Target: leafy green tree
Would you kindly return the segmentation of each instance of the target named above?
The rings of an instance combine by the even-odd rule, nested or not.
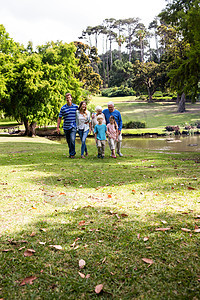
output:
[[[19,44],[15,43],[14,41],[9,35],[6,31],[5,27],[1,24],[0,25],[0,53],[9,54],[14,54],[16,52],[17,48],[20,48]]]
[[[148,94],[148,102],[152,102],[153,95],[155,91],[161,89],[161,90],[165,88],[165,86],[167,79],[164,64],[157,64],[154,62],[143,62],[137,61],[131,66],[133,67],[129,70],[130,74],[130,78],[129,81],[132,87],[137,91],[141,91],[143,92],[146,88],[146,90]]]
[[[100,60],[97,54],[97,51],[95,47],[90,47],[87,45],[83,43],[79,42],[74,42],[74,43],[76,47],[76,51],[75,55],[78,60],[78,65],[80,70],[76,76],[82,83],[82,88],[88,91],[93,94],[98,93],[102,82],[100,75],[95,72],[94,71],[94,65],[98,64]]]
[[[179,35],[179,44],[181,44],[181,48],[176,56],[175,54],[171,61],[171,66],[169,74],[171,85],[178,93],[182,95],[181,100],[179,104],[178,112],[185,112],[185,96],[189,95],[194,102],[197,97],[197,93],[199,92],[200,68],[200,36],[199,29],[200,11],[199,0],[183,0],[174,0],[168,3],[166,9],[160,14],[161,20],[169,25],[176,26],[176,30]]]
[[[4,62],[1,67],[1,74],[5,79],[4,88],[1,88],[0,101],[1,99],[0,106],[8,116],[15,118],[16,120],[24,123],[27,135],[35,135],[36,122],[39,124],[48,124],[57,119],[60,108],[64,103],[64,95],[66,91],[71,92],[75,101],[78,102],[81,95],[81,83],[75,78],[75,74],[78,73],[79,69],[77,65],[77,61],[74,54],[76,49],[73,43],[69,44],[65,44],[61,43],[48,45],[39,47],[39,53],[35,53],[30,55],[26,52],[14,57],[12,55],[7,59],[10,64],[6,63],[6,57],[0,59]]]
[[[115,86],[119,87],[122,85],[126,86],[127,85],[127,81],[129,78],[129,72],[128,68],[131,68],[132,64],[129,62],[123,62],[123,61],[118,59],[114,61],[112,70],[110,73],[110,86]]]

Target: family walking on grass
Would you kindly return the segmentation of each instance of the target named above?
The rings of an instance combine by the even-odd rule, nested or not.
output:
[[[108,136],[108,142],[111,152],[111,157],[116,158],[116,151],[119,156],[124,156],[121,152],[122,137],[121,133],[122,127],[122,120],[121,115],[119,111],[115,109],[113,102],[108,102],[108,108],[103,110],[101,106],[96,106],[96,113],[92,114],[92,118],[87,108],[87,105],[85,101],[80,102],[79,106],[72,103],[72,96],[69,92],[65,95],[67,103],[61,107],[57,123],[57,130],[58,134],[61,130],[59,129],[62,117],[64,121],[63,124],[63,128],[66,138],[67,143],[69,148],[69,157],[74,159],[76,154],[75,147],[76,132],[78,132],[81,142],[81,158],[85,158],[88,154],[86,143],[87,136],[92,131],[95,137],[96,145],[98,152],[98,158],[104,158],[105,154],[105,147],[107,138]]]

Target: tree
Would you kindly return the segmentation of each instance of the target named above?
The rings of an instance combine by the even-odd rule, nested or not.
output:
[[[110,86],[116,86],[118,87],[122,85],[127,85],[127,81],[129,78],[129,74],[128,69],[133,65],[129,62],[125,62],[125,63],[121,60],[115,60],[113,64],[113,66],[112,70],[110,74]]]
[[[79,101],[81,95],[80,82],[75,78],[75,74],[79,71],[75,57],[75,47],[73,43],[69,44],[58,42],[60,43],[48,45],[38,47],[39,53],[35,53],[30,55],[26,52],[17,56],[1,57],[1,61],[4,62],[0,70],[0,74],[5,78],[5,84],[4,88],[0,90],[0,107],[7,115],[12,117],[19,121],[24,123],[27,135],[35,135],[35,130],[36,122],[39,124],[48,124],[57,119],[58,114],[61,106],[64,102],[64,94],[66,91],[71,92],[75,101]],[[9,64],[5,63],[8,59]]]
[[[149,25],[148,29],[153,30],[153,35],[155,39],[156,53],[158,62],[160,62],[160,54],[158,42],[158,30],[157,30],[159,25],[158,24],[158,17],[156,17]]]
[[[196,99],[199,90],[200,70],[200,35],[199,30],[200,8],[198,0],[174,0],[171,2],[169,2],[166,8],[160,15],[161,21],[176,27],[176,31],[178,32],[180,44],[182,45],[180,55],[175,55],[173,61],[174,67],[172,66],[169,74],[171,85],[178,90],[176,91],[184,96],[180,98],[182,98],[184,102],[185,95],[190,95],[193,101]],[[178,111],[182,112],[184,106],[181,104],[179,107]]]
[[[130,69],[131,74],[129,81],[130,82],[132,87],[137,91],[142,91],[143,93],[144,89],[146,89],[148,93],[148,102],[152,102],[152,97],[156,90],[160,89],[164,89],[167,80],[166,75],[164,64],[157,64],[154,62],[143,62],[137,61],[133,64],[132,65],[132,69]]]
[[[15,54],[17,49],[19,50],[20,48],[19,44],[15,42],[14,41],[9,35],[6,31],[5,27],[1,24],[0,25],[0,53],[9,54]],[[22,49],[23,49],[22,45],[21,48]]]
[[[96,65],[100,60],[98,56],[97,55],[97,49],[94,47],[90,47],[87,45],[83,43],[79,42],[74,42],[74,43],[76,47],[76,51],[75,55],[78,60],[78,64],[80,71],[76,76],[82,83],[82,87],[87,90],[91,93],[98,93],[99,91],[100,86],[102,83],[102,79],[101,81],[100,75],[94,72],[94,65]]]
[[[127,34],[126,36],[127,46],[126,46],[129,52],[129,62],[131,62],[132,55],[133,49],[133,38],[136,34],[136,32],[139,27],[139,18],[128,18],[123,20],[124,24],[124,25],[126,28]]]

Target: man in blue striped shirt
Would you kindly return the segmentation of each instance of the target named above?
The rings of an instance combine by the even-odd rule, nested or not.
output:
[[[77,105],[72,103],[72,97],[70,93],[68,93],[65,95],[67,103],[63,106],[61,108],[58,119],[57,124],[57,130],[58,134],[60,131],[59,127],[61,122],[62,116],[64,120],[63,127],[66,136],[66,140],[69,148],[69,154],[70,158],[74,158],[76,153],[75,150],[76,127],[76,111],[78,108],[78,106]]]

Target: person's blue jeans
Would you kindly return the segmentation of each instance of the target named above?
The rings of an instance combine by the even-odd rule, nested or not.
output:
[[[69,148],[69,154],[70,156],[74,156],[76,154],[75,149],[75,144],[76,132],[76,128],[72,127],[74,128],[72,128],[68,130],[64,130],[66,138],[67,143]]]
[[[79,135],[82,143],[81,148],[81,155],[84,155],[84,151],[86,154],[88,151],[87,152],[86,139],[88,135],[89,131],[89,130],[86,131],[82,130],[78,130]]]

